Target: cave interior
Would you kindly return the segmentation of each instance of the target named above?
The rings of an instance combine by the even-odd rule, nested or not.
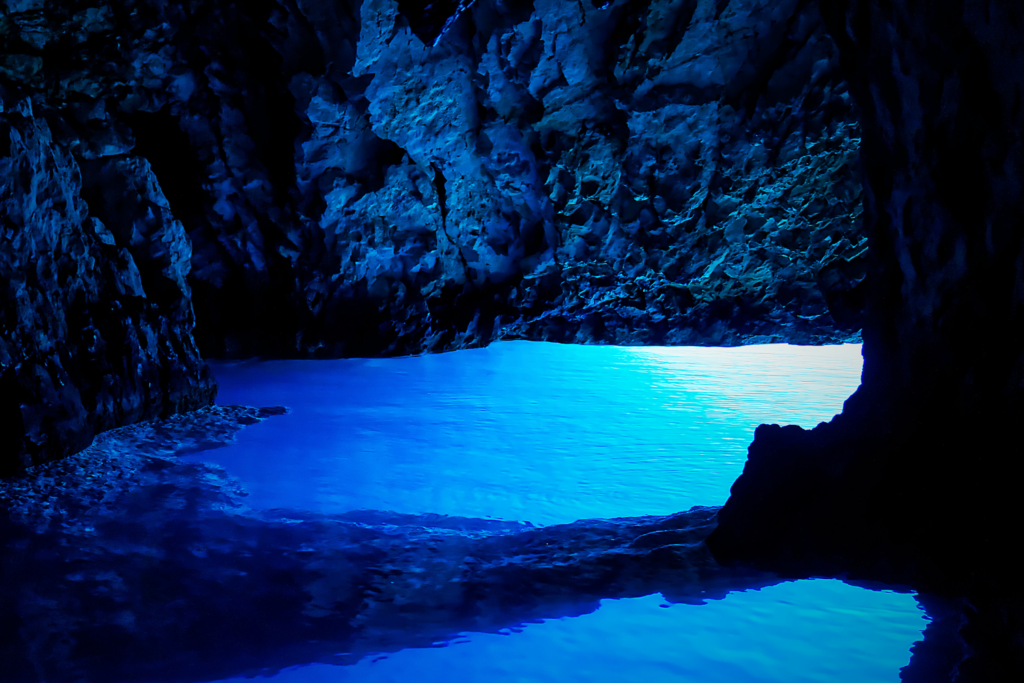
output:
[[[1024,593],[1020,590],[1024,400],[1024,6],[1018,0],[234,0],[5,0],[0,6],[0,501],[3,586],[41,584],[61,546],[91,552],[76,511],[101,509],[127,479],[156,487],[195,471],[175,460],[182,453],[228,442],[244,426],[275,418],[279,410],[214,406],[218,388],[209,361],[409,357],[518,340],[626,346],[714,346],[863,343],[862,383],[834,418],[811,429],[767,423],[757,428],[744,468],[723,505],[662,517],[580,522],[539,535],[485,520],[456,519],[435,527],[473,539],[467,557],[508,556],[512,570],[474,573],[466,586],[506,605],[488,614],[487,628],[586,611],[597,600],[662,592],[685,602],[807,576],[913,588],[932,618],[903,681],[1024,681]],[[321,660],[333,645],[357,637],[342,602],[320,620],[285,590],[245,616],[255,623],[271,613],[299,635],[271,652],[252,654],[268,631],[226,615],[239,640],[218,645],[235,658],[169,659],[156,668],[131,627],[80,629],[76,642],[35,641],[25,633],[59,631],[19,590],[5,588],[0,600],[0,636],[13,681],[207,680],[248,671],[245,656],[270,668]],[[256,582],[330,563],[378,565],[404,544],[443,544],[407,518],[306,518],[299,524],[215,519],[219,482],[182,505],[213,538],[239,546],[195,575],[196,588],[240,599]],[[457,631],[468,623],[457,607],[416,596],[433,616],[421,633],[375,624],[379,647],[397,649]],[[201,626],[170,611],[161,617],[212,639],[220,616]],[[115,672],[72,654],[91,649],[124,659]],[[193,569],[168,565],[150,576],[159,582]],[[311,560],[282,551],[320,543]],[[220,585],[217,572],[253,578]],[[140,520],[157,519],[157,506],[136,511]],[[104,607],[75,603],[85,616]]]

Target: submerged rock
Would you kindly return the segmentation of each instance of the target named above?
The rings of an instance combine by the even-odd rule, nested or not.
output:
[[[178,457],[232,444],[239,430],[287,410],[281,407],[254,408],[237,406],[212,406],[184,414],[114,429],[97,436],[87,448],[58,462],[40,464],[4,481],[0,487],[0,506],[4,511],[4,519],[39,530],[48,528],[54,519],[67,521],[87,508],[97,514],[121,514],[125,511],[120,507],[128,493],[140,487],[153,476],[174,468]],[[241,495],[241,489],[222,474],[210,469],[212,485],[224,487],[234,495]],[[198,471],[195,467],[181,466],[186,478]]]

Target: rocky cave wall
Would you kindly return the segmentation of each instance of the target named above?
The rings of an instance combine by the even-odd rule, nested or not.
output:
[[[0,5],[2,211],[6,234],[3,348],[4,416],[27,425],[14,439],[18,466],[75,450],[99,429],[208,402],[214,394],[191,337],[206,357],[395,355],[449,350],[511,337],[588,343],[731,344],[759,341],[814,343],[857,339],[862,320],[866,241],[860,230],[859,130],[834,49],[813,3],[795,0],[645,0],[434,3],[283,0],[159,2],[155,0],[9,0]]]
[[[1017,543],[1024,520],[1018,498],[1023,472],[1019,432],[1024,409],[1024,7],[1021,3],[996,0],[843,0],[822,7],[862,114],[870,288],[864,334],[862,385],[835,420],[808,432],[797,427],[760,426],[744,474],[736,483],[709,543],[721,559],[744,560],[795,574],[848,572],[930,586],[997,585],[1002,599],[1019,588]],[[1024,661],[1024,643],[1019,616],[1005,647],[1015,649],[1017,665]]]
[[[94,433],[136,421],[209,404],[216,389],[191,335],[193,316],[186,279],[191,248],[183,228],[170,214],[165,198],[154,182],[133,187],[125,196],[125,220],[108,225],[91,214],[82,198],[82,178],[74,158],[56,142],[45,120],[34,116],[30,100],[21,100],[12,107],[5,96],[0,121],[0,249],[0,430],[0,475],[87,447]],[[142,171],[148,174],[148,165],[142,158],[116,162]],[[125,246],[135,239],[133,254]]]
[[[810,3],[793,0],[715,2],[710,0],[505,3],[489,0],[458,7],[438,3],[432,16],[416,3],[379,0],[364,3],[195,0],[177,7],[141,0],[115,2],[21,3],[6,15],[6,77],[45,101],[61,124],[58,136],[77,158],[108,164],[139,155],[147,159],[194,245],[192,273],[201,349],[217,355],[375,355],[447,350],[503,337],[621,343],[736,343],[752,339],[815,342],[853,338],[861,324],[864,239],[859,234],[860,191],[855,170],[859,135],[833,47]],[[440,35],[439,16],[452,19]]]

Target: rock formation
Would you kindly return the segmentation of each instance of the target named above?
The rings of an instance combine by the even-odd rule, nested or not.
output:
[[[745,470],[720,514],[720,525],[708,542],[720,559],[750,561],[793,574],[842,571],[977,592],[980,602],[1011,601],[1019,589],[1017,542],[1024,520],[1018,490],[1022,472],[1018,432],[1024,408],[1024,4],[991,0],[895,1],[845,0],[822,6],[829,29],[835,37],[862,117],[867,232],[870,240],[869,295],[864,335],[863,384],[836,419],[809,432],[796,427],[759,427]],[[1017,669],[992,680],[1017,678],[1024,658],[1020,610],[1003,615],[1004,655]]]
[[[151,179],[147,162],[142,159],[114,163],[112,174],[123,186],[110,185],[110,192],[120,192],[118,213],[91,215],[84,201],[80,170],[73,157],[55,140],[45,118],[34,115],[31,100],[23,99],[13,106],[6,95],[0,121],[0,222],[0,425],[0,475],[87,447],[95,433],[131,422],[198,407],[211,402],[216,388],[191,336],[193,321],[187,278],[191,245],[180,223],[171,217],[165,198]]]
[[[27,172],[67,195],[66,240],[113,243],[92,251],[98,267],[139,274],[131,297],[157,319],[125,322],[125,334],[147,339],[146,325],[159,327],[154,361],[97,368],[77,342],[66,342],[63,362],[49,345],[30,350],[29,335],[65,315],[60,339],[76,340],[92,330],[59,299],[36,311],[60,286],[21,305],[19,338],[4,330],[12,382],[26,385],[41,362],[61,389],[9,398],[3,414],[31,422],[78,425],[66,440],[13,447],[17,464],[60,455],[84,444],[92,431],[201,404],[212,395],[190,337],[207,356],[375,356],[450,350],[509,337],[587,343],[730,344],[760,341],[815,343],[858,339],[863,307],[866,241],[860,230],[859,130],[834,47],[813,4],[796,0],[645,0],[434,3],[429,11],[412,1],[198,0],[170,5],[154,0],[23,1],[0,6],[0,72],[7,128],[48,130],[46,146],[64,173],[41,167],[2,174],[6,196]],[[142,407],[118,407],[92,419],[94,376],[104,377],[119,406],[123,389]],[[45,217],[40,212],[23,218],[25,235],[46,232]],[[6,267],[21,272],[25,258],[47,261],[43,248]],[[12,166],[25,154],[11,131]],[[99,333],[115,357],[123,344]],[[2,304],[13,315],[17,286]]]
[[[412,0],[320,3],[309,0],[194,0],[170,6],[151,0],[21,0],[0,5],[0,275],[0,417],[4,425],[0,469],[8,471],[80,449],[100,429],[207,404],[214,392],[192,337],[194,308],[198,346],[211,355],[382,355],[447,350],[507,338],[633,343],[849,340],[864,321],[864,385],[834,421],[814,430],[764,425],[708,543],[721,560],[753,562],[791,575],[840,572],[971,592],[988,664],[961,664],[961,675],[994,680],[1023,659],[1019,613],[1003,609],[1011,585],[1021,524],[1019,434],[1024,373],[1024,6],[1013,0],[833,0],[818,6],[799,0],[447,1],[424,7]],[[866,190],[854,180],[862,130]]]

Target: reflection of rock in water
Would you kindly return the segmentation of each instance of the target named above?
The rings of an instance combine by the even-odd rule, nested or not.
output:
[[[717,508],[697,508],[673,516],[596,520],[539,528],[524,523],[365,511],[328,516],[294,511],[253,512],[244,505],[244,492],[221,468],[175,459],[176,454],[231,441],[239,427],[272,413],[243,408],[214,408],[195,415],[111,432],[79,456],[34,469],[27,477],[3,482],[0,497],[7,515],[0,522],[4,550],[0,581],[6,589],[0,598],[0,651],[8,680],[60,682],[199,681],[283,668],[314,661],[344,663],[370,653],[429,645],[465,631],[493,631],[538,619],[577,615],[595,611],[601,599],[640,596],[661,591],[669,601],[697,603],[779,580],[772,575],[719,566],[702,543],[714,526]],[[926,662],[949,664],[932,649],[918,647]]]
[[[4,665],[15,680],[82,681],[197,680],[337,658],[431,643],[466,630],[491,631],[533,619],[585,613],[596,609],[599,599],[664,592],[672,599],[692,601],[725,594],[729,589],[771,582],[770,576],[721,569],[701,544],[713,525],[715,508],[698,508],[676,516],[593,521],[543,528],[512,522],[372,512],[325,516],[296,512],[253,513],[243,505],[244,492],[219,468],[175,459],[175,453],[230,440],[238,426],[266,414],[251,409],[216,409],[188,418],[114,431],[79,456],[36,469],[22,479],[4,482],[0,497],[5,504],[3,586],[18,586],[2,603]]]

